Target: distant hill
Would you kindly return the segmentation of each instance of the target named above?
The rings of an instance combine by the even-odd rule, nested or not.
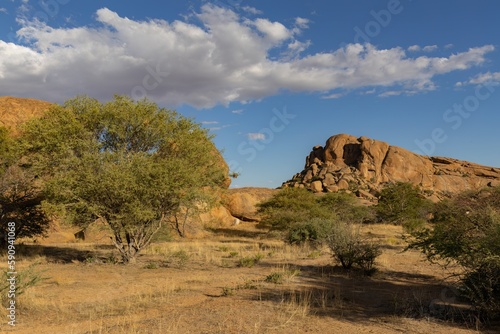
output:
[[[11,129],[14,134],[16,134],[20,125],[30,119],[38,117],[51,107],[52,103],[35,99],[21,98],[6,96],[0,97],[0,125]]]
[[[378,193],[385,184],[399,181],[412,183],[421,187],[425,194],[433,200],[438,200],[458,192],[490,186],[500,185],[500,168],[490,167],[451,158],[422,156],[402,148],[390,145],[384,142],[364,137],[358,138],[354,136],[345,134],[338,134],[329,138],[324,146],[315,146],[307,157],[304,170],[297,174],[290,180],[283,183],[283,187],[304,187],[316,192],[326,192],[351,191],[362,197],[375,201]]]

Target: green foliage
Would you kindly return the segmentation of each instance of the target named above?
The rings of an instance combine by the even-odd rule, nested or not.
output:
[[[279,272],[274,272],[268,275],[265,280],[267,282],[277,284],[282,284],[286,281],[287,281],[300,274],[300,270],[298,269],[290,269]]]
[[[317,199],[321,207],[325,210],[334,213],[339,220],[348,223],[362,223],[366,221],[372,221],[374,218],[374,213],[372,207],[361,205],[358,204],[355,195],[344,193],[328,193]]]
[[[39,264],[34,263],[29,266],[25,269],[17,271],[15,283],[15,295],[18,296],[22,294],[29,288],[36,285],[42,281],[49,279],[43,276],[44,271],[40,271],[35,267]],[[10,282],[6,280],[12,277],[8,274],[9,270],[5,269],[7,270],[3,270],[3,277],[1,281],[0,288],[1,299],[2,301],[6,298],[10,288]]]
[[[500,187],[483,189],[475,192],[467,192],[441,202],[436,205],[433,214],[433,227],[413,231],[408,248],[421,249],[430,261],[443,260],[444,266],[451,262],[460,265],[462,269],[459,273],[463,295],[473,304],[481,315],[489,318],[500,315]]]
[[[421,195],[420,189],[410,183],[396,182],[387,185],[381,192],[379,201],[376,207],[377,214],[379,218],[385,221],[394,223],[403,224],[406,220],[417,219],[425,219],[427,215],[432,209],[432,203]]]
[[[148,262],[144,267],[144,269],[158,269],[159,267],[157,263],[153,262]]]
[[[120,253],[124,262],[134,261],[137,253],[151,242],[153,236],[162,226],[171,222],[179,212],[184,218],[189,214],[208,208],[214,200],[207,189],[222,185],[226,176],[207,131],[192,121],[146,100],[136,102],[125,96],[116,96],[112,101],[102,104],[96,100],[86,97],[78,97],[68,101],[62,106],[52,108],[43,118],[32,121],[25,127],[23,145],[35,169],[39,171],[45,181],[45,191],[48,196],[47,207],[73,224],[86,226],[97,218],[103,219],[112,229],[114,236],[113,241]]]
[[[259,253],[252,257],[242,257],[238,262],[238,266],[241,267],[246,267],[250,268],[261,261],[264,256],[264,255]]]
[[[322,242],[331,229],[332,222],[341,221],[353,223],[359,223],[367,220],[371,220],[373,215],[372,210],[368,207],[358,205],[354,196],[349,194],[341,193],[331,193],[320,196],[315,195],[311,192],[304,189],[292,188],[285,188],[269,200],[259,205],[259,210],[264,216],[263,222],[278,230],[286,231],[286,240],[291,243],[298,243],[309,242],[318,243]]]
[[[307,221],[313,217],[320,218],[329,218],[334,214],[323,209],[317,200],[317,196],[307,190],[298,188],[284,188],[269,200],[259,204],[259,211],[264,217],[263,222],[278,230],[287,230],[294,224]]]
[[[359,225],[341,222],[334,225],[326,240],[328,245],[332,252],[333,256],[345,269],[349,269],[354,265],[358,266],[367,274],[373,273],[375,260],[381,253],[379,247],[375,244],[367,242],[360,236]]]
[[[286,240],[291,244],[299,244],[304,242],[321,243],[329,233],[334,223],[333,219],[316,218],[312,218],[306,222],[301,222],[293,224],[289,229],[287,233]]]

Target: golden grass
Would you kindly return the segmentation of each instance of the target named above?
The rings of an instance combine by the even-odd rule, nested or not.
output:
[[[43,255],[35,254],[20,261],[20,268],[37,262],[47,279],[18,297],[19,311],[18,333],[32,333],[35,327],[39,333],[186,333],[204,329],[209,333],[278,333],[301,332],[312,329],[321,333],[328,332],[334,317],[341,319],[352,311],[356,300],[372,293],[374,299],[380,298],[378,284],[369,279],[334,269],[331,256],[326,249],[316,249],[306,245],[299,246],[286,244],[280,240],[227,237],[217,237],[210,240],[184,240],[153,244],[142,252],[137,264],[125,266],[118,264],[91,262],[54,263]],[[422,261],[422,256],[418,252],[400,253],[403,247],[392,241],[399,238],[402,229],[393,226],[376,225],[366,227],[365,233],[368,238],[377,240],[389,246],[376,262],[381,272],[379,281],[395,273],[435,274],[437,269]],[[63,246],[84,251],[103,251],[99,245],[79,243]],[[253,267],[237,266],[240,259],[262,257]],[[285,278],[278,284],[266,278],[274,274]],[[436,327],[433,332],[442,333],[447,331]],[[0,316],[5,318],[6,310],[2,308]],[[397,282],[403,286],[406,282]],[[386,333],[382,330],[374,333]]]

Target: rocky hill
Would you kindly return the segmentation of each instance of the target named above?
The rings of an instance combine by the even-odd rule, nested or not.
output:
[[[20,125],[28,120],[41,115],[45,111],[49,109],[52,103],[44,101],[33,99],[19,98],[7,96],[0,97],[0,125],[11,129],[12,133],[16,134]]]
[[[315,146],[307,157],[304,170],[296,175],[290,180],[283,183],[283,187],[303,187],[308,188],[315,192],[334,192],[343,191],[354,192],[359,196],[375,201],[378,193],[385,184],[392,182],[410,182],[419,186],[432,200],[438,200],[457,192],[489,186],[500,185],[500,168],[489,167],[465,161],[450,158],[422,156],[396,146],[392,146],[387,143],[365,137],[360,137],[344,134],[338,134],[329,138],[324,146]]]

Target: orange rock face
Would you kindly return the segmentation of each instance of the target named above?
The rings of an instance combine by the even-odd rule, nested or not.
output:
[[[316,192],[327,191],[349,190],[359,193],[375,193],[381,189],[384,184],[392,182],[409,182],[419,186],[433,199],[437,200],[449,194],[483,187],[500,185],[500,168],[490,167],[450,158],[421,156],[403,148],[392,146],[384,142],[364,137],[357,138],[346,134],[339,134],[329,138],[324,147],[316,145],[306,159],[305,169],[283,184],[283,186],[297,187],[301,185]],[[322,181],[322,188],[317,182]]]
[[[19,98],[7,96],[0,97],[0,125],[9,128],[15,136],[18,132],[19,126],[23,123],[33,118],[40,116],[53,105],[49,102],[32,99]]]

